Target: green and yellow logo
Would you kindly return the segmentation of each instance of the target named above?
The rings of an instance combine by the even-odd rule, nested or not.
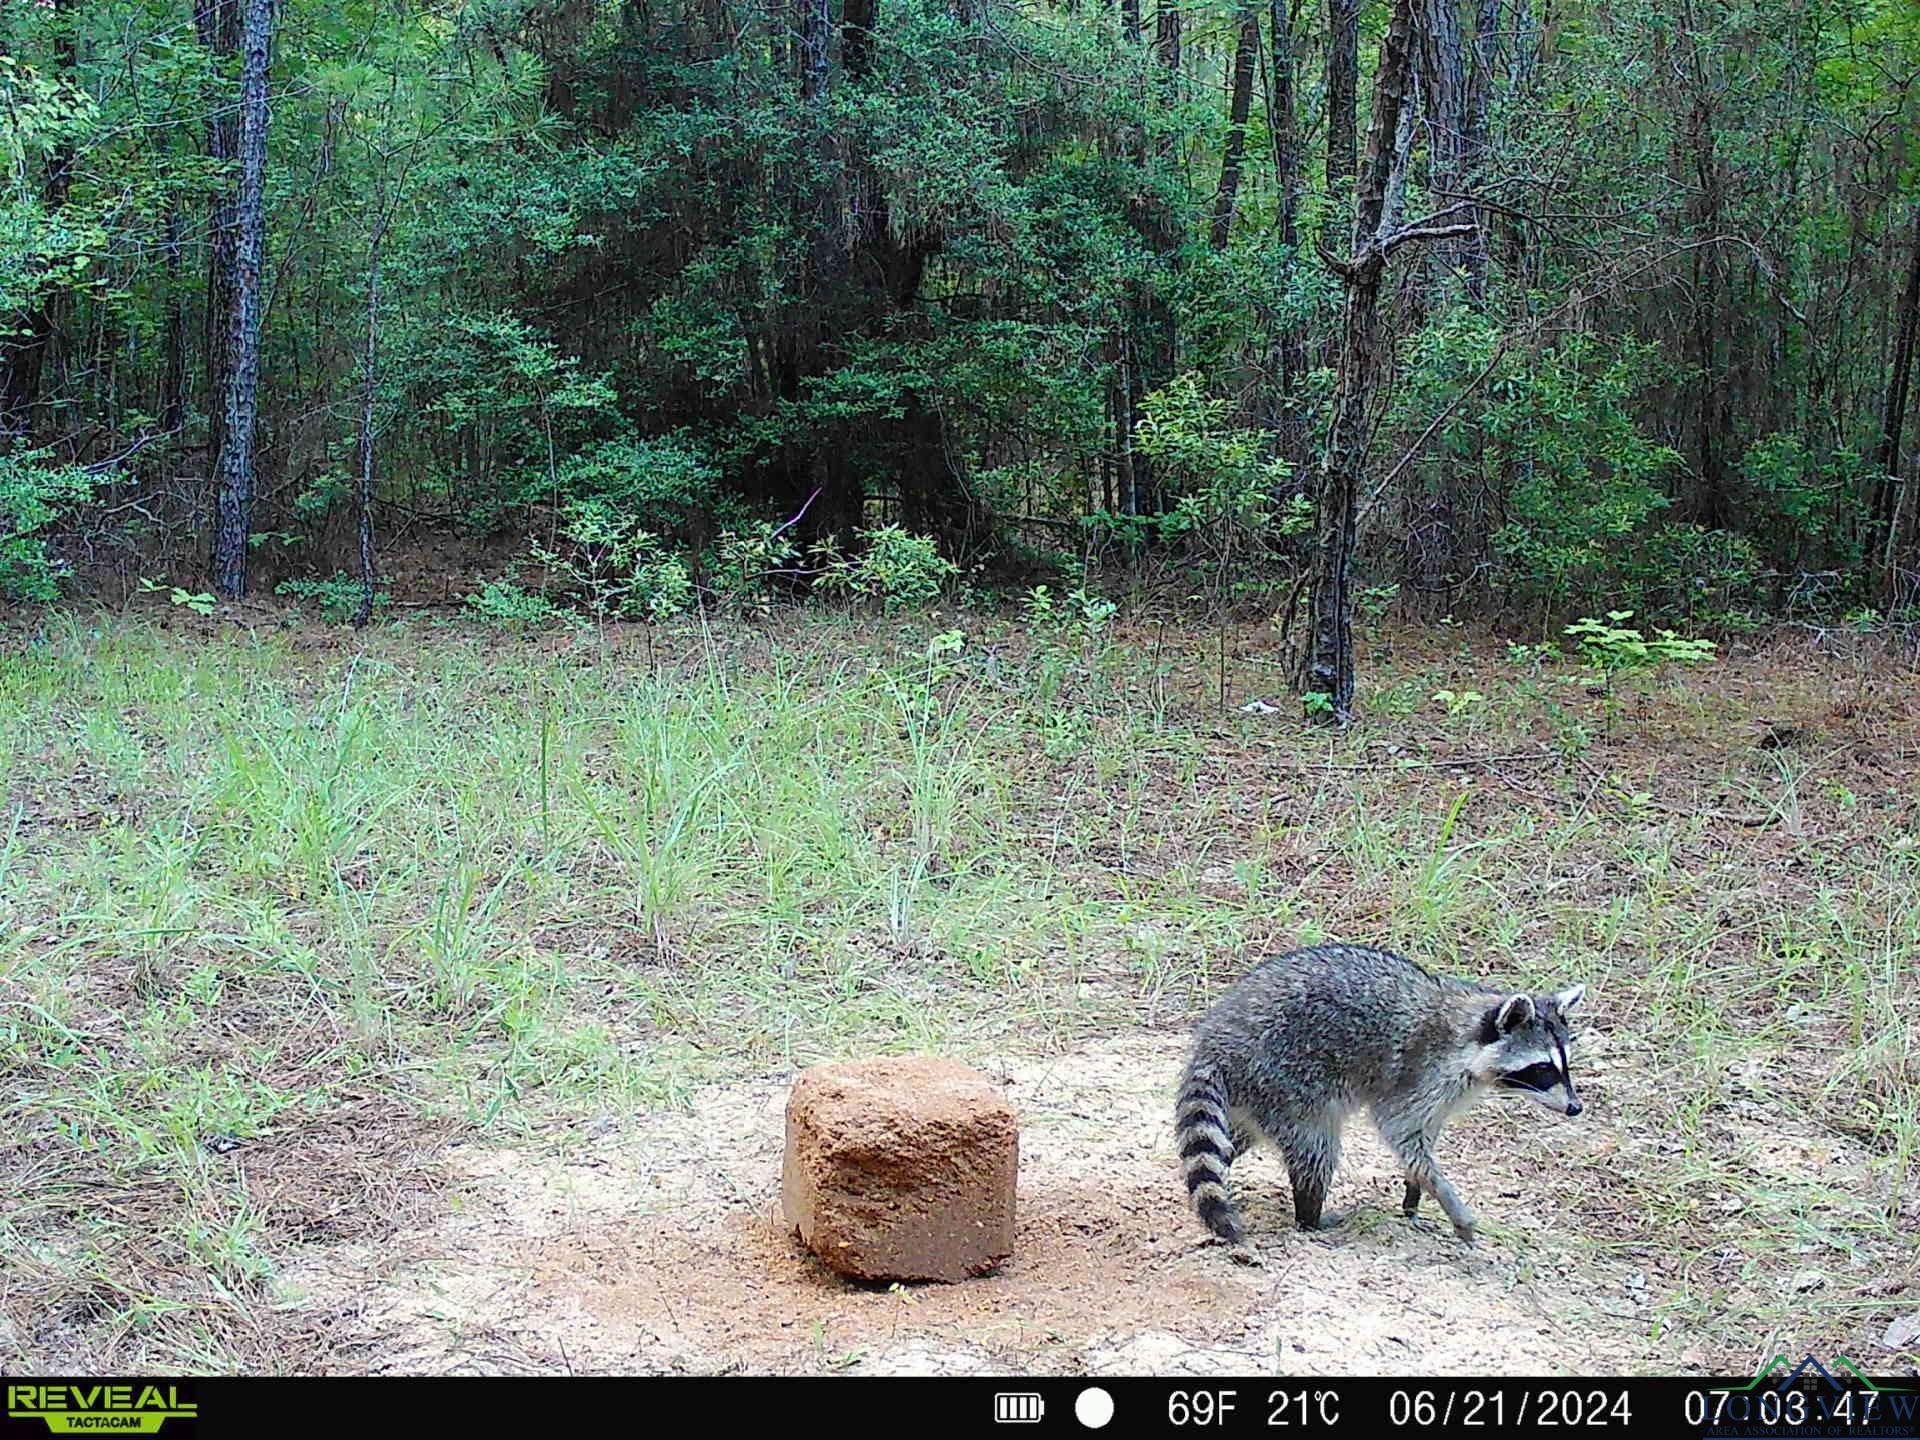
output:
[[[7,1415],[16,1420],[43,1419],[52,1434],[89,1434],[96,1433],[153,1434],[170,1419],[197,1419],[197,1403],[181,1399],[177,1386],[114,1384],[7,1384]]]
[[[1833,1390],[1846,1389],[1848,1382],[1842,1380],[1811,1354],[1804,1356],[1797,1366],[1791,1364],[1785,1354],[1776,1354],[1762,1371],[1742,1387],[1716,1387],[1711,1393],[1739,1393],[1758,1390],[1762,1384],[1773,1380],[1775,1389],[1786,1390],[1798,1384],[1811,1385],[1817,1379]],[[1902,1387],[1881,1385],[1866,1376],[1848,1356],[1836,1355],[1837,1368],[1842,1369],[1861,1387],[1870,1392],[1883,1393],[1902,1391]]]

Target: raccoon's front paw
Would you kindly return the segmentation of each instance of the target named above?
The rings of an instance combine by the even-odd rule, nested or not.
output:
[[[1236,1264],[1256,1269],[1265,1268],[1255,1252],[1243,1243],[1230,1246],[1227,1250],[1228,1257]]]

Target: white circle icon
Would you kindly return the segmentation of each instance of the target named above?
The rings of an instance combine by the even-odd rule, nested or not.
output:
[[[1091,1387],[1080,1392],[1075,1401],[1075,1415],[1081,1424],[1090,1429],[1099,1429],[1107,1425],[1114,1416],[1115,1403],[1110,1393],[1100,1387]]]

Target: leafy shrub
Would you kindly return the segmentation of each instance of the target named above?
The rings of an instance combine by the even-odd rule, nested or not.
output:
[[[57,292],[82,287],[96,258],[108,248],[107,228],[83,206],[49,207],[24,160],[53,153],[59,146],[82,147],[99,142],[100,107],[85,87],[6,55],[0,57],[0,87],[6,96],[5,142],[7,163],[0,189],[0,312],[18,312]],[[39,0],[39,10],[52,9],[51,0]],[[20,5],[12,8],[15,15],[30,8]],[[32,462],[34,455],[13,457]]]
[[[1480,420],[1511,478],[1506,501],[1507,522],[1492,538],[1515,589],[1556,606],[1591,594],[1633,592],[1646,571],[1635,563],[1640,539],[1654,518],[1672,502],[1658,482],[1682,461],[1673,449],[1653,443],[1639,429],[1629,405],[1655,371],[1652,348],[1629,343],[1602,355],[1591,340],[1577,339],[1538,354],[1504,372],[1490,387],[1492,398]]]
[[[881,600],[886,610],[892,611],[932,602],[960,567],[939,553],[935,540],[909,532],[896,524],[860,532],[865,549],[856,561],[839,556],[831,540],[815,554],[824,562],[814,584],[828,593],[839,591]]]
[[[95,478],[82,468],[53,463],[48,451],[40,450],[0,456],[0,597],[47,602],[57,597],[58,583],[66,571],[48,549],[44,532],[57,520],[65,507],[84,502],[91,494]]]
[[[348,476],[336,471],[328,471],[316,476],[294,496],[291,505],[294,514],[305,520],[316,521],[323,519],[337,507],[342,507],[351,500],[355,492],[354,481]]]
[[[345,622],[358,611],[363,592],[363,582],[340,571],[330,578],[294,578],[282,581],[275,586],[275,594],[314,601],[324,616],[337,622]],[[391,606],[391,593],[376,589],[373,604],[376,609]]]
[[[1668,663],[1691,666],[1710,662],[1716,647],[1711,640],[1678,637],[1671,629],[1656,629],[1653,639],[1647,639],[1639,629],[1626,627],[1623,623],[1632,618],[1632,611],[1610,611],[1605,622],[1589,616],[1565,627],[1565,633],[1573,639],[1582,660],[1608,677],[1618,672],[1652,669]]]
[[[560,533],[567,547],[557,551],[535,546],[534,558],[550,568],[559,584],[582,595],[591,611],[602,620],[614,614],[665,619],[691,608],[695,591],[685,560],[669,552],[658,537],[615,509],[607,500],[576,500],[567,506]]]
[[[1624,623],[1633,618],[1631,610],[1610,611],[1605,621],[1588,616],[1564,628],[1573,641],[1580,659],[1601,675],[1606,694],[1608,727],[1610,732],[1615,708],[1614,679],[1617,674],[1649,672],[1669,664],[1693,667],[1711,662],[1716,648],[1711,640],[1681,637],[1667,629],[1656,629],[1651,639]]]
[[[217,604],[216,596],[210,592],[191,592],[184,587],[154,580],[149,577],[140,577],[139,588],[143,594],[166,593],[172,605],[188,609],[203,616],[212,616]]]
[[[1160,517],[1154,515],[1128,514],[1105,510],[1097,510],[1082,517],[1079,522],[1095,550],[1103,552],[1109,548],[1117,548],[1128,554],[1137,553],[1160,534]]]
[[[1671,524],[1654,527],[1622,561],[1626,582],[1621,589],[1645,608],[1724,624],[1736,612],[1759,604],[1765,564],[1754,543],[1744,534],[1692,525]]]
[[[1230,401],[1205,395],[1196,376],[1185,373],[1142,399],[1142,417],[1134,429],[1137,451],[1156,464],[1176,493],[1175,503],[1159,523],[1167,539],[1224,525],[1253,534],[1263,530],[1274,518],[1269,508],[1289,470],[1282,459],[1261,460],[1268,438],[1265,432],[1229,423]]]
[[[464,603],[489,623],[499,628],[517,630],[540,627],[566,618],[567,611],[543,595],[523,588],[513,575],[487,583],[480,591],[466,596]]]
[[[789,532],[771,522],[764,521],[745,530],[724,532],[716,543],[714,564],[710,568],[710,583],[717,600],[737,608],[764,614],[771,606],[773,581],[776,576],[791,572],[795,560],[799,558],[799,548]]]
[[[698,446],[681,434],[650,438],[624,435],[590,445],[560,464],[557,477],[561,495],[576,502],[598,502],[621,516],[644,519],[651,529],[684,539],[697,519],[712,515],[737,521],[742,517],[726,515],[729,499],[720,492],[721,474]]]
[[[619,424],[615,390],[607,377],[584,370],[578,357],[565,354],[554,340],[523,320],[503,312],[436,315],[432,327],[416,330],[402,327],[394,334],[390,368],[394,382],[428,398],[420,420],[456,432],[486,433],[494,438],[483,469],[462,471],[462,523],[483,533],[498,526],[507,510],[566,498],[558,458]]]
[[[1774,433],[1751,444],[1741,462],[1744,513],[1750,530],[1768,540],[1777,567],[1795,571],[1813,568],[1855,570],[1861,565],[1867,518],[1867,500],[1881,476],[1860,454],[1844,448],[1817,455],[1796,436]]]
[[[1276,516],[1273,500],[1284,488],[1290,469],[1280,457],[1261,458],[1269,443],[1266,432],[1230,423],[1230,402],[1204,394],[1195,376],[1186,374],[1144,397],[1134,439],[1138,452],[1152,462],[1168,486],[1174,504],[1154,522],[1160,539],[1181,544],[1207,585],[1212,608],[1220,614],[1247,585],[1235,579],[1239,562],[1262,559],[1275,535],[1302,533],[1311,527],[1312,505],[1302,497],[1291,498]]]
[[[1097,636],[1110,626],[1119,609],[1118,603],[1079,587],[1063,597],[1056,595],[1048,585],[1038,585],[1029,590],[1020,603],[1027,625],[1039,630],[1060,630],[1073,632],[1082,638]]]

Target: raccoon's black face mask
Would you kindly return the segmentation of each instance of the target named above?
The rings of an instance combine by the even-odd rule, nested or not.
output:
[[[1570,1118],[1584,1110],[1572,1080],[1567,1055],[1569,1036],[1565,1015],[1585,994],[1581,984],[1567,990],[1539,999],[1525,995],[1512,995],[1489,1011],[1483,1025],[1482,1041],[1495,1049],[1495,1079],[1502,1088],[1517,1091],[1537,1102],[1561,1110]]]

